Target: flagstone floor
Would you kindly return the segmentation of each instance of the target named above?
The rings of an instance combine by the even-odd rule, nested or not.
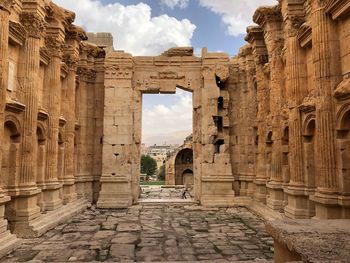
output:
[[[204,208],[194,205],[164,205],[160,206],[138,205],[128,209],[112,210],[100,210],[92,207],[76,217],[48,232],[42,237],[24,240],[20,248],[0,260],[2,262],[102,262],[146,262],[199,261],[216,262],[253,261],[263,262],[270,261],[273,257],[273,239],[264,231],[264,222],[244,208]]]

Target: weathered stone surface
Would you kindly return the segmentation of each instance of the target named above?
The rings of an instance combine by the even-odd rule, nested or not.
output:
[[[264,223],[244,208],[230,209],[215,209],[215,217],[207,223],[207,218],[214,214],[212,210],[200,209],[196,206],[189,207],[175,206],[152,207],[144,206],[136,210],[131,208],[121,213],[116,210],[88,210],[83,214],[76,216],[71,223],[66,223],[64,228],[58,227],[50,231],[43,237],[26,240],[20,248],[2,259],[1,262],[21,262],[33,260],[44,262],[99,262],[104,261],[111,262],[158,261],[163,262],[167,261],[206,260],[212,262],[219,259],[228,260],[234,256],[238,259],[253,259],[257,258],[269,260],[274,256],[271,252],[272,246],[272,239],[261,227]],[[64,229],[78,226],[85,231],[85,227],[90,228],[92,223],[104,217],[106,223],[112,216],[122,222],[123,227],[120,231],[102,230],[103,223],[96,225],[98,229],[92,232],[83,231],[71,233],[66,233]],[[229,232],[236,232],[237,236],[229,236],[224,233],[209,232],[218,228],[226,227]],[[205,222],[208,233],[191,229],[193,224],[200,224]],[[144,216],[148,216],[144,223],[136,224],[140,227],[135,230],[135,222],[140,222]],[[257,234],[253,238],[249,232],[252,228]],[[247,238],[239,243],[233,241],[242,237]],[[167,230],[163,230],[165,225],[169,225]],[[146,225],[153,226],[146,230]],[[155,230],[156,225],[160,228]]]

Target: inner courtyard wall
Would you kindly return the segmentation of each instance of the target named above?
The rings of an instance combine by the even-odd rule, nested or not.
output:
[[[228,82],[230,94],[230,120],[232,124],[230,135],[231,158],[236,192],[241,196],[248,196],[289,218],[309,218],[313,217],[325,219],[338,218],[349,218],[349,147],[349,78],[350,67],[349,60],[350,4],[346,1],[323,1],[281,0],[278,5],[271,7],[259,7],[252,18],[257,25],[248,27],[246,39],[248,44],[242,48],[237,56],[230,60],[230,77]]]

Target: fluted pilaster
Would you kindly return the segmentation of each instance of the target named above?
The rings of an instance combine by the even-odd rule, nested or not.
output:
[[[332,56],[334,50],[333,46],[334,41],[331,38],[332,22],[325,12],[324,7],[318,6],[314,11],[312,16],[314,25],[312,33],[313,43],[313,49],[314,71],[318,98],[317,99],[316,112],[317,110],[316,119],[316,168],[317,180],[316,182],[319,192],[332,193],[337,191],[338,181],[336,170],[336,161],[335,132],[333,126],[334,125],[332,92],[333,88],[331,79],[334,74],[331,67],[332,61],[337,58]]]
[[[24,98],[26,106],[26,110],[24,111],[23,124],[22,156],[22,160],[20,174],[20,186],[24,187],[29,186],[34,186],[36,180],[35,169],[36,161],[35,150],[37,125],[38,99],[36,85],[38,78],[40,62],[40,39],[42,35],[45,24],[42,18],[35,14],[27,13],[23,13],[21,17],[21,21],[28,33],[28,36],[23,48],[22,59],[23,85],[23,89],[25,92]]]

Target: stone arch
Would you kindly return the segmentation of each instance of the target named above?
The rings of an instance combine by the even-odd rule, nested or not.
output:
[[[63,179],[64,175],[64,162],[65,144],[65,140],[63,131],[60,128],[58,135],[58,153],[57,170],[57,174],[59,179]]]
[[[4,135],[2,143],[2,148],[3,156],[2,154],[1,184],[1,188],[5,189],[11,186],[16,186],[18,183],[19,156],[21,139],[20,129],[19,125],[19,121],[14,117],[7,116],[5,119],[4,128]]]
[[[36,154],[37,158],[36,163],[36,181],[39,185],[43,183],[45,180],[45,173],[46,153],[46,131],[43,125],[39,123],[37,129],[37,145]]]
[[[305,119],[302,129],[303,135],[303,147],[304,163],[304,167],[305,181],[307,186],[311,191],[316,187],[315,168],[315,145],[314,140],[316,128],[316,116],[313,114],[309,114]]]
[[[338,161],[339,167],[338,165],[339,183],[341,195],[342,194],[346,195],[350,194],[350,103],[348,103],[340,107],[342,108],[338,111],[337,118],[337,155]]]
[[[192,171],[192,179],[193,179],[193,150],[190,148],[184,148],[179,151],[176,155],[175,160],[175,185],[183,185],[184,183],[184,173],[187,169]],[[192,180],[192,184],[193,184],[193,180]]]

